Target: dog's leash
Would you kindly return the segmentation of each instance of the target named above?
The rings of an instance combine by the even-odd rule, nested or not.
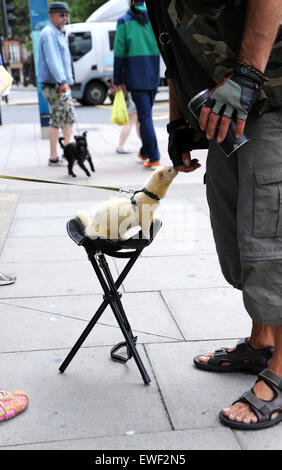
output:
[[[0,175],[0,179],[1,179],[30,182],[41,183],[53,184],[62,185],[69,185],[73,186],[90,188],[95,189],[109,190],[121,193],[121,192],[130,193],[134,193],[134,189],[127,189],[116,187],[107,186],[93,185],[80,184],[76,183],[64,182],[48,180],[39,179],[31,178],[20,177],[5,175]]]

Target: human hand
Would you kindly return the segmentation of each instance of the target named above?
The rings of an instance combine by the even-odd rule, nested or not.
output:
[[[198,159],[191,159],[191,157],[190,152],[186,152],[182,154],[182,157],[183,163],[184,164],[175,166],[175,169],[180,172],[183,172],[188,173],[194,171],[202,166],[200,164]]]
[[[185,126],[181,126],[176,128],[169,131],[168,152],[174,166],[178,171],[187,173],[193,171],[197,169],[201,166],[197,159],[191,159],[190,151],[194,147],[191,144],[191,139],[193,134],[193,130],[189,127]]]
[[[59,92],[64,93],[71,90],[69,85],[66,83],[61,83],[59,86]]]
[[[236,117],[236,123],[235,138],[241,137],[244,131],[245,124],[248,114],[257,98],[261,87],[262,87],[264,79],[262,72],[252,66],[237,64],[233,73],[211,91],[210,96],[210,106],[203,106],[201,110],[199,121],[201,130],[206,131],[207,140],[214,139],[217,129],[218,129],[216,137],[219,144],[225,139],[232,117]]]
[[[122,90],[125,98],[126,101],[127,99],[127,94],[128,96],[127,89],[127,88],[125,84],[122,84],[118,85],[114,85],[114,88],[116,92],[121,90],[121,92]]]

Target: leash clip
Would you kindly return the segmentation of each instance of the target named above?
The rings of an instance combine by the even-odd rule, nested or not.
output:
[[[120,188],[118,192],[121,193],[126,192],[124,193],[133,194],[135,191],[132,189],[128,189]]]

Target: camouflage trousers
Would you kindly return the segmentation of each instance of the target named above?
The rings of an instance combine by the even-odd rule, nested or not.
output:
[[[206,180],[207,197],[210,209],[211,223],[222,273],[226,279],[232,286],[242,290],[244,306],[255,323],[275,326],[282,325],[282,146],[282,109],[267,113],[260,117],[253,113],[248,117],[245,131],[250,140],[228,159],[215,142],[211,143],[207,159]]]
[[[63,128],[70,124],[74,123],[76,120],[76,116],[73,101],[71,97],[70,97],[65,101],[60,100],[58,93],[58,91],[54,88],[43,86],[42,91],[45,98],[49,105],[50,119],[50,127],[57,128]]]

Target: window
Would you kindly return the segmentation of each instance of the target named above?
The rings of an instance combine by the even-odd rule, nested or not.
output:
[[[20,54],[19,45],[17,44],[9,44],[9,55],[10,61],[11,63],[15,63],[20,62]]]
[[[68,37],[70,51],[74,62],[78,60],[90,51],[92,47],[92,41],[91,32],[81,32],[77,33],[71,33]]]
[[[109,38],[110,50],[113,50],[114,48],[114,43],[116,31],[109,31]]]

